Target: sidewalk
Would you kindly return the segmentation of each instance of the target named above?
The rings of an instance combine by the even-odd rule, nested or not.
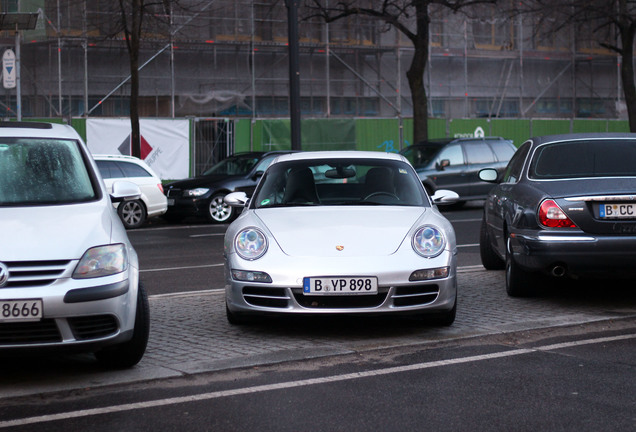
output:
[[[0,377],[0,398],[54,391],[127,383],[159,378],[177,377],[196,373],[348,353],[399,346],[423,344],[448,340],[625,318],[636,317],[636,293],[606,291],[601,295],[588,292],[587,297],[571,291],[564,294],[525,299],[511,298],[505,294],[504,273],[476,269],[459,273],[459,297],[457,319],[451,327],[433,327],[406,320],[376,319],[350,320],[332,320],[328,319],[271,321],[244,326],[232,326],[226,321],[223,290],[218,290],[169,296],[150,297],[151,335],[145,356],[137,367],[124,371],[105,371],[97,369],[92,358],[80,363],[63,359],[43,364],[40,358],[37,371],[27,365],[9,376]]]

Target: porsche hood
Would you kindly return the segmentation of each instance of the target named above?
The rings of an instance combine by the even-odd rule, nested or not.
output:
[[[395,253],[404,241],[410,241],[408,234],[418,226],[426,223],[426,213],[431,211],[420,207],[378,207],[371,213],[368,207],[334,207],[306,208],[294,208],[258,210],[254,213],[273,237],[284,253],[290,256],[386,256]]]

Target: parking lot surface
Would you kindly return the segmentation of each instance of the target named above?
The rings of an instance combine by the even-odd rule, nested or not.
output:
[[[336,319],[331,318],[270,320],[244,326],[232,326],[226,322],[223,290],[152,296],[150,300],[151,314],[151,335],[146,354],[137,367],[122,371],[106,371],[96,368],[93,358],[61,358],[39,363],[37,371],[27,362],[22,370],[19,365],[12,365],[14,373],[0,378],[0,398],[48,392],[135,382],[160,378],[178,377],[204,372],[357,352],[398,346],[417,345],[489,335],[630,318],[636,318],[636,296],[630,287],[614,283],[610,289],[596,289],[593,284],[582,288],[577,284],[568,284],[568,288],[533,298],[509,298],[505,292],[503,272],[472,268],[459,272],[459,298],[457,318],[451,327],[436,327],[413,320],[380,318]]]

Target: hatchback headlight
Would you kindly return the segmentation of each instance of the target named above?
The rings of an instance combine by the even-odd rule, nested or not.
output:
[[[413,236],[412,241],[412,246],[416,253],[426,258],[432,258],[441,254],[444,249],[446,241],[442,232],[434,226],[423,226],[418,229]]]
[[[193,197],[199,197],[205,195],[210,190],[207,188],[194,188],[196,189],[185,190],[183,194],[184,196]]]
[[[250,227],[242,230],[236,235],[234,244],[237,254],[242,258],[248,260],[255,260],[263,256],[267,250],[268,244],[266,236],[257,228]]]
[[[115,244],[113,245],[99,246],[87,250],[80,260],[72,276],[75,279],[81,279],[107,276],[123,272],[128,268],[128,261],[126,248],[124,244]]]

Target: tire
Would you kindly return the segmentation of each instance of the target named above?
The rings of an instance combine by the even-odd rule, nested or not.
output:
[[[454,322],[456,318],[457,304],[457,296],[455,302],[451,310],[443,312],[427,313],[422,313],[418,318],[423,324],[436,326],[445,327],[451,326]]]
[[[505,260],[500,257],[493,248],[487,229],[487,225],[484,217],[481,222],[480,233],[480,255],[483,267],[489,270],[501,270],[505,268]]]
[[[519,266],[515,261],[510,250],[509,244],[508,243],[506,249],[505,272],[506,293],[511,297],[529,297],[535,294],[538,281],[537,274],[523,270]]]
[[[206,215],[207,219],[211,222],[220,224],[225,223],[229,223],[234,217],[235,209],[224,202],[225,194],[215,194],[210,200],[208,204],[208,211]]]
[[[135,229],[141,227],[146,220],[147,214],[145,206],[141,200],[132,200],[128,201],[124,201],[119,204],[117,211],[122,222],[127,229]]]
[[[450,311],[438,314],[433,317],[433,321],[435,325],[447,327],[453,324],[456,318],[457,303],[457,299],[456,299],[452,309]]]
[[[251,323],[253,320],[250,318],[244,315],[232,312],[231,312],[226,303],[226,316],[228,323],[232,324],[233,325],[243,325]]]
[[[116,345],[107,347],[94,353],[100,364],[109,369],[122,369],[132,367],[138,363],[144,355],[149,337],[150,321],[150,316],[148,299],[147,294],[142,284],[140,282],[138,292],[135,321],[133,335],[129,341]]]

